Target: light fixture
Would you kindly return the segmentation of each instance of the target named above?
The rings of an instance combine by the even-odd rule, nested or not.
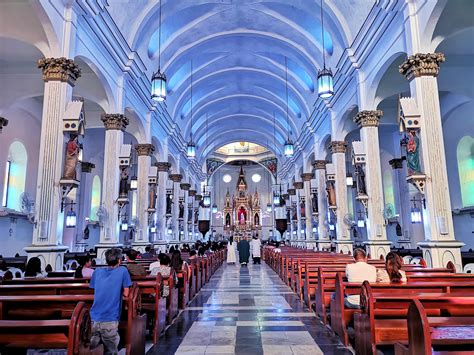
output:
[[[203,203],[204,207],[209,207],[211,202],[211,199],[209,195],[204,195],[203,198]]]
[[[253,174],[251,178],[254,183],[257,183],[261,181],[261,175],[257,173]]]
[[[284,145],[284,154],[287,158],[291,158],[293,156],[294,152],[294,147],[293,143],[290,138],[290,134],[289,115],[289,106],[288,85],[288,68],[287,57],[285,57],[285,79],[286,101],[286,114],[288,135]]]
[[[135,175],[131,177],[130,184],[130,190],[137,190],[138,186],[138,180],[136,175]]]
[[[329,224],[329,229],[330,231],[334,231],[335,229],[335,228],[334,224]]]
[[[347,175],[346,180],[346,184],[347,186],[351,186],[352,188],[353,184],[353,176],[351,175]]]
[[[295,229],[293,232],[293,235],[296,235],[297,233]]]
[[[218,212],[218,206],[215,204],[213,204],[212,209],[212,213],[214,214]]]
[[[162,17],[162,3],[160,0],[159,11],[159,24],[158,47],[158,71],[153,74],[151,82],[152,86],[151,91],[151,98],[156,101],[163,102],[166,98],[166,74],[161,72],[161,33],[162,25],[161,21]]]
[[[411,221],[413,224],[417,224],[422,222],[422,215],[421,210],[418,206],[417,208],[416,202],[421,200],[414,199],[416,198],[414,196],[411,201],[413,202],[413,206],[410,213]]]
[[[314,234],[315,233],[317,232],[317,228],[315,227],[314,226],[312,230]]]
[[[230,183],[232,179],[231,175],[227,174],[226,173],[223,177],[223,181],[226,183]]]
[[[154,225],[150,226],[150,233],[156,233],[156,227],[157,226]]]
[[[267,212],[270,212],[268,213],[272,212],[272,204],[268,203],[266,208]]]
[[[170,228],[168,228],[167,231],[168,234],[172,234],[172,229]]]
[[[275,206],[279,206],[280,204],[280,197],[276,192],[273,197],[273,203]]]
[[[128,230],[128,223],[127,219],[123,219],[121,223],[121,231],[125,232],[126,231]]]
[[[76,226],[77,218],[76,213],[72,210],[72,206],[70,212],[69,210],[66,216],[66,228],[75,228]]]
[[[321,0],[320,4],[321,16],[321,29],[322,37],[323,65],[323,69],[319,70],[317,79],[318,89],[318,96],[323,99],[331,97],[334,93],[333,76],[331,69],[325,67],[325,50],[324,29],[323,6],[323,0]]]
[[[196,154],[196,147],[193,141],[192,135],[193,125],[193,63],[191,59],[191,70],[190,77],[191,75],[191,80],[190,95],[191,93],[190,103],[191,109],[190,107],[191,112],[190,123],[190,140],[187,145],[187,154],[188,158],[195,158]]]

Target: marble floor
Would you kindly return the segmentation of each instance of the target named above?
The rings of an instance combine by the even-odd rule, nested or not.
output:
[[[180,354],[282,354],[286,355],[297,354],[353,354],[349,349],[343,347],[339,341],[297,298],[293,293],[266,264],[243,267],[236,265],[223,265],[193,300],[190,305],[167,330],[165,334],[160,338],[159,343],[148,351],[147,355]]]

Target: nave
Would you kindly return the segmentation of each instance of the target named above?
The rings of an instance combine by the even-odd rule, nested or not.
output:
[[[262,265],[250,265],[246,267],[224,264],[215,274],[173,324],[160,339],[158,344],[148,351],[147,355],[170,354],[270,354],[316,354],[352,354],[319,320],[312,312],[300,302],[290,288],[283,283],[276,273],[263,263]]]

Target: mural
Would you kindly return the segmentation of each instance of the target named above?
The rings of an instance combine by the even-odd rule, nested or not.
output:
[[[277,158],[270,158],[262,160],[259,163],[261,164],[271,172],[275,179],[277,178]]]

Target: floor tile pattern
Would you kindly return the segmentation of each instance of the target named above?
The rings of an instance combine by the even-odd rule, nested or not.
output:
[[[193,300],[189,306],[159,340],[159,344],[149,350],[147,355],[178,354],[240,354],[251,355],[266,354],[270,355],[315,354],[353,354],[350,350],[344,348],[328,328],[324,326],[314,314],[308,311],[292,292],[266,264],[243,267],[236,265],[223,265]]]

